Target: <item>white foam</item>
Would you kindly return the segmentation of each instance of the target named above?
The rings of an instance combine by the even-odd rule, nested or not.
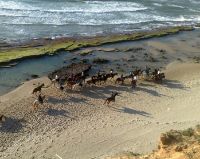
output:
[[[0,2],[0,8],[3,9],[19,10],[30,10],[39,9],[37,8],[36,8],[26,3],[19,2],[13,1],[8,1],[10,0],[6,1],[2,0]]]
[[[184,9],[186,7],[183,6],[172,4],[167,5],[170,7],[180,8]]]

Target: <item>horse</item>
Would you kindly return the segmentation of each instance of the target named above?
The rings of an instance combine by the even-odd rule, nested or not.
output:
[[[111,78],[112,79],[117,75],[119,74],[117,73],[110,73],[106,74],[107,78]]]
[[[116,85],[118,83],[121,82],[121,84],[125,84],[124,83],[125,78],[122,76],[120,77],[118,77],[115,82]]]
[[[55,86],[56,83],[59,83],[60,78],[59,78],[57,74],[54,79],[51,80],[52,84]]]
[[[100,83],[101,86],[101,82],[105,82],[103,83],[105,84],[108,78],[104,73],[103,75],[100,75],[102,76],[98,78],[98,80]]]
[[[72,90],[74,85],[77,84],[75,81],[67,81],[67,86]]]
[[[91,79],[86,81],[87,84],[90,85],[92,84],[97,85],[95,84],[99,81],[98,80],[97,76],[92,76]]]
[[[89,75],[90,74],[86,74],[84,71],[83,73],[82,71],[81,76],[80,75],[78,79],[84,82],[84,84],[86,79]]]
[[[136,76],[140,76],[142,74],[142,70],[140,69],[136,69],[133,71],[133,75]]]
[[[115,99],[118,94],[119,96],[119,93],[117,92],[113,93],[115,92],[112,92],[111,96],[106,99],[104,103],[105,106],[106,102],[108,106],[110,103],[111,102],[115,102]]]
[[[83,86],[82,82],[78,82],[80,83],[77,83],[72,86],[72,90],[80,90]]]
[[[36,110],[40,104],[42,105],[44,103],[45,95],[43,97],[40,93],[38,97],[33,103],[33,109]]]
[[[131,86],[132,88],[136,88],[136,87],[137,83],[136,85],[137,82],[138,81],[132,78],[131,82]]]
[[[3,123],[6,119],[7,118],[3,115],[0,115],[0,123]]]
[[[161,82],[161,84],[164,78],[165,78],[165,74],[164,73],[160,73],[156,75],[152,75],[154,76],[152,77],[155,82]]]
[[[32,94],[34,94],[38,92],[41,93],[42,88],[44,87],[44,83],[42,83],[42,84],[33,89]]]

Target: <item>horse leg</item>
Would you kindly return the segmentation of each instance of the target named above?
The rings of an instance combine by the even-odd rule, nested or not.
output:
[[[108,100],[106,99],[103,105],[105,105],[106,104]]]
[[[33,104],[33,110],[35,111],[38,107],[38,101],[36,99]]]

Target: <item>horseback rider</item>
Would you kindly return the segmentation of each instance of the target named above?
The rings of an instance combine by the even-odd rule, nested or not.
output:
[[[158,76],[160,74],[160,70],[158,68],[157,72]]]
[[[154,74],[157,75],[158,73],[158,69],[154,69]]]
[[[147,76],[149,76],[150,70],[151,69],[147,66],[145,66],[145,71]]]
[[[56,82],[59,82],[59,77],[56,73],[55,78]]]
[[[101,76],[101,71],[99,70],[97,74],[97,77],[100,78]]]
[[[135,88],[136,86],[137,80],[137,76],[135,74],[134,77],[133,77],[131,82],[132,88]]]
[[[110,69],[110,74],[113,74],[113,69]]]
[[[84,71],[82,72],[81,73],[81,77],[84,77],[85,75]]]
[[[137,76],[135,76],[134,75],[133,80],[137,81]]]
[[[133,75],[133,71],[130,71],[129,73],[132,78]]]

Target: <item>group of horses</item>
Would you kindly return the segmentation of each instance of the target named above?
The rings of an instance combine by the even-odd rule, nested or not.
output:
[[[63,91],[66,87],[67,87],[72,90],[76,89],[77,87],[79,88],[83,88],[81,87],[86,86],[99,85],[106,84],[107,80],[110,79],[110,81],[114,81],[115,84],[121,84],[123,85],[125,81],[126,80],[130,81],[131,87],[134,88],[136,87],[138,78],[139,79],[150,80],[156,82],[161,82],[165,78],[165,74],[161,73],[159,69],[154,69],[152,72],[151,69],[146,67],[146,69],[145,70],[139,69],[136,68],[135,70],[126,75],[121,74],[121,76],[118,76],[118,73],[115,72],[111,69],[109,73],[101,72],[100,71],[95,75],[89,77],[89,75],[83,72],[81,74],[74,76],[72,75],[65,80],[62,80],[62,78],[56,75],[55,79],[52,80],[52,84],[58,88]],[[36,94],[36,98],[37,97],[33,103],[33,108],[35,111],[38,107],[38,106],[43,104],[46,96],[41,94],[43,88],[46,88],[50,86],[45,87],[44,82],[33,89],[32,94]],[[106,99],[104,103],[105,104],[109,105],[111,101],[112,102],[115,102],[115,97],[121,95],[117,92],[112,92],[111,96],[107,98]],[[6,119],[4,115],[0,115],[0,122],[4,122],[2,121]]]
[[[124,84],[125,80],[130,81],[130,83],[132,88],[136,88],[138,79],[152,80],[155,82],[162,82],[162,81],[165,77],[164,73],[160,73],[160,69],[155,69],[152,72],[150,68],[147,68],[144,70],[136,68],[135,70],[130,72],[129,74],[125,76],[122,73],[121,76],[118,76],[118,73],[115,72],[111,69],[109,73],[98,71],[98,73],[89,77],[89,74],[87,74],[83,72],[81,74],[75,75],[77,76],[72,75],[65,80],[62,80],[62,77],[58,77],[58,75],[57,74],[53,80],[52,79],[52,84],[58,88],[63,91],[64,89],[68,88],[72,90],[75,90],[80,89],[84,86],[100,85],[105,84],[108,80],[113,81],[113,79],[115,84]],[[36,101],[35,99],[33,106],[35,110],[39,104],[43,104],[43,102],[46,96],[42,96],[41,93],[42,88],[44,88],[44,83],[33,89],[33,94],[39,92],[39,97],[38,95]],[[106,99],[105,103],[109,104],[111,101],[115,101],[115,97],[120,94],[116,92],[112,92],[112,95],[108,98]]]

